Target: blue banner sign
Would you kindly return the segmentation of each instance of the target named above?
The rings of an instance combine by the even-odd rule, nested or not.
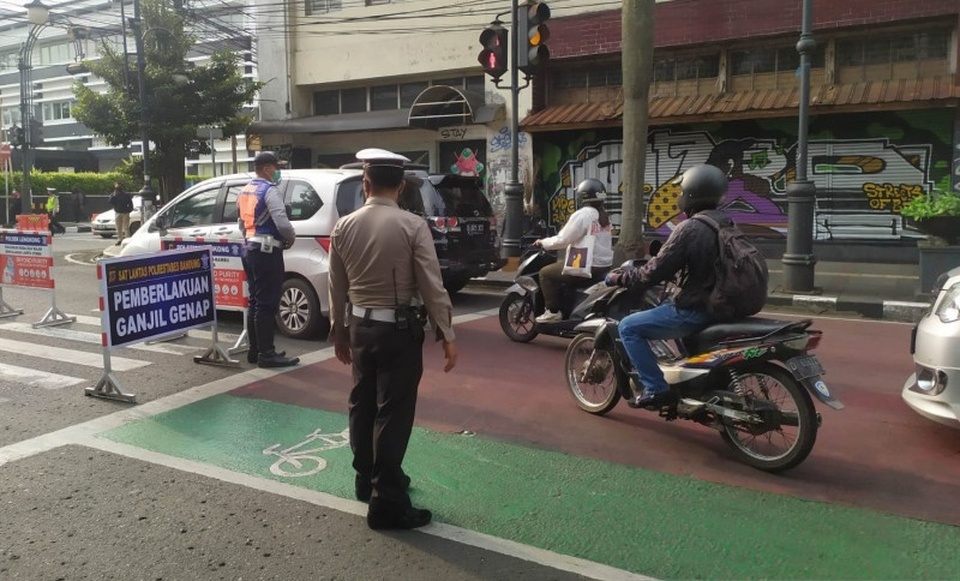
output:
[[[103,260],[97,265],[101,288],[100,305],[103,318],[103,346],[109,348],[160,338],[214,323],[216,319],[213,290],[213,263],[210,247],[170,250],[152,254]]]

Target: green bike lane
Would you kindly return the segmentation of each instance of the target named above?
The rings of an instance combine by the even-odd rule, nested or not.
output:
[[[463,370],[446,375],[437,372],[436,346],[428,346],[428,367],[421,393],[421,407],[426,409],[411,439],[404,467],[414,480],[411,495],[416,505],[430,508],[439,522],[640,574],[664,578],[953,578],[960,555],[960,530],[955,526],[840,504],[763,490],[779,488],[770,484],[749,489],[605,459],[599,454],[572,454],[550,443],[550,430],[523,439],[523,426],[496,431],[498,408],[484,409],[481,393],[492,386],[530,392],[507,406],[522,407],[542,424],[556,419],[555,431],[594,436],[598,427],[572,425],[568,417],[549,408],[531,383],[544,363],[558,365],[563,343],[547,343],[519,357],[531,368],[529,376],[505,378],[516,369],[497,350],[482,356],[469,348],[481,346],[495,324],[488,317],[460,327]],[[332,359],[259,381],[106,431],[100,438],[348,499],[353,495],[351,454],[342,433],[346,428],[345,404],[349,383],[349,370]],[[693,445],[702,445],[702,432],[691,431]],[[460,430],[465,424],[492,429]],[[493,387],[489,396],[504,399]]]

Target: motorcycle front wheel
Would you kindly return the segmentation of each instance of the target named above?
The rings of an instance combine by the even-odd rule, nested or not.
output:
[[[521,295],[515,292],[507,295],[501,305],[499,312],[499,319],[502,330],[511,340],[524,343],[533,340],[539,333],[535,320],[536,315],[532,295]]]
[[[617,384],[617,375],[612,355],[607,349],[594,349],[594,337],[590,334],[580,334],[572,340],[567,349],[565,357],[565,373],[568,389],[579,407],[586,412],[597,415],[604,415],[616,406],[621,397]]]
[[[812,450],[817,437],[818,423],[815,407],[807,391],[786,369],[772,363],[766,362],[737,370],[740,379],[738,387],[731,385],[731,390],[740,392],[759,404],[755,409],[764,410],[757,414],[764,419],[763,425],[759,425],[723,418],[722,437],[736,453],[741,461],[758,469],[773,473],[793,468],[805,460]],[[743,411],[751,412],[750,406]],[[776,407],[776,411],[772,410],[770,404]]]

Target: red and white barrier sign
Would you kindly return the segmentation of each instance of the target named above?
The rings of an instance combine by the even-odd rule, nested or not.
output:
[[[7,286],[49,289],[55,288],[52,273],[53,259],[51,245],[51,238],[48,233],[32,232],[24,232],[6,229],[0,231],[0,284]]]
[[[161,239],[161,250],[170,250],[208,246],[212,248],[213,262],[214,298],[217,309],[242,311],[247,309],[249,294],[241,258],[243,242],[229,239],[218,239],[214,240],[199,238],[166,237]]]

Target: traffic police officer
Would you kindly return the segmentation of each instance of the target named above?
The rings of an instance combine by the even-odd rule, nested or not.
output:
[[[299,364],[299,358],[286,358],[283,352],[277,353],[274,346],[275,314],[278,310],[283,276],[285,270],[282,251],[291,246],[295,240],[295,230],[286,215],[282,195],[276,185],[280,180],[279,161],[273,152],[264,151],[255,155],[254,164],[256,177],[244,187],[238,195],[239,225],[245,240],[242,260],[249,287],[248,322],[249,351],[247,356],[249,363],[257,363],[261,368],[284,367]]]
[[[410,529],[428,524],[432,516],[430,511],[412,507],[407,491],[410,481],[401,466],[413,426],[418,386],[423,371],[422,346],[424,339],[422,312],[416,305],[418,294],[443,346],[447,372],[456,365],[457,351],[452,324],[452,303],[443,286],[433,238],[423,217],[400,209],[396,203],[404,186],[404,163],[410,159],[382,149],[365,149],[356,154],[364,169],[363,184],[366,201],[362,207],[338,221],[330,239],[330,308],[335,354],[343,364],[352,364],[354,385],[349,398],[350,440],[356,473],[355,488],[357,499],[370,502],[366,521],[372,529]]]

